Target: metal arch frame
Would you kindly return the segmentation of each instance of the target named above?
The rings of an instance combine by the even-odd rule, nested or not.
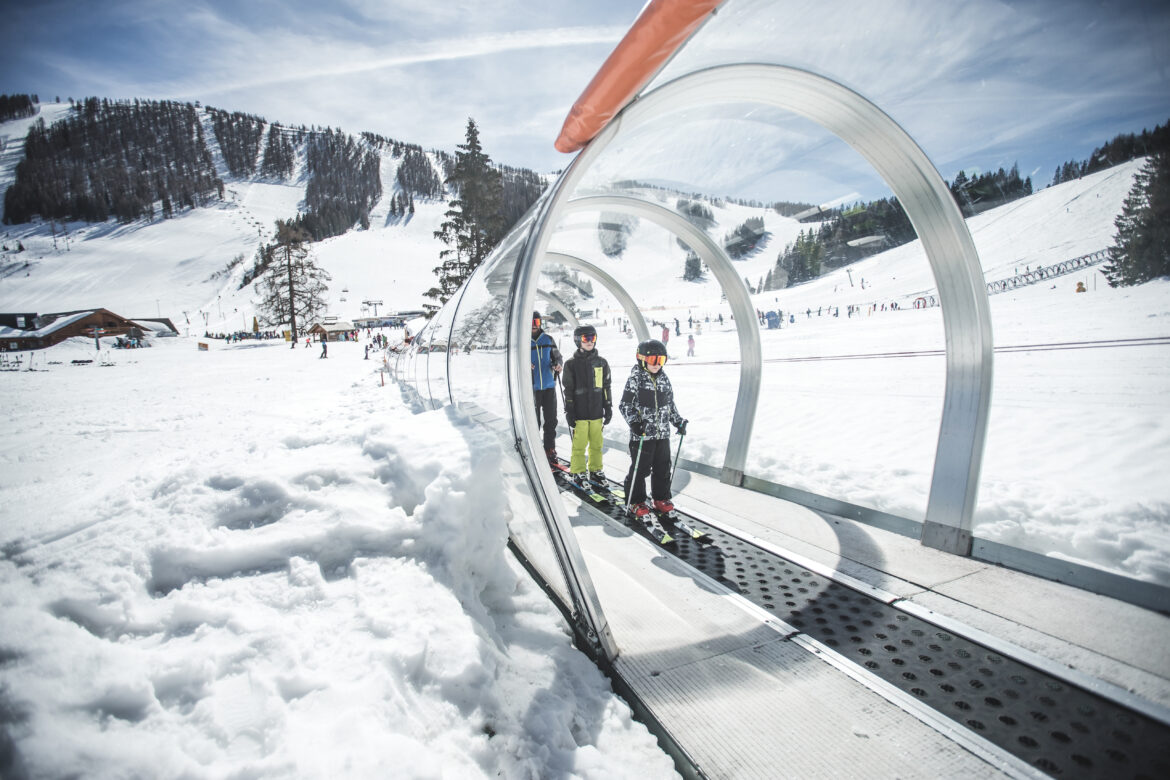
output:
[[[677,212],[660,204],[634,197],[617,195],[596,195],[570,199],[563,205],[560,216],[586,211],[616,211],[647,219],[682,239],[712,271],[726,296],[735,321],[741,357],[739,387],[720,480],[735,485],[742,484],[746,459],[757,410],[762,370],[762,349],[755,310],[743,281],[722,248],[703,231]]]
[[[649,329],[636,303],[621,284],[611,275],[595,264],[582,258],[560,252],[548,252],[545,257],[546,262],[557,263],[582,272],[598,280],[619,301],[636,333],[639,342],[650,339]]]
[[[542,438],[533,411],[535,402],[532,385],[529,346],[531,342],[530,318],[537,292],[536,277],[539,272],[532,250],[539,229],[540,219],[547,214],[552,194],[559,191],[559,181],[547,192],[543,203],[538,202],[532,225],[524,230],[526,240],[510,280],[510,295],[505,353],[507,393],[511,411],[514,445],[533,490],[533,497],[544,520],[550,543],[559,563],[572,604],[567,606],[574,610],[575,628],[587,644],[589,651],[613,661],[620,653],[566,512],[542,448],[532,446]]]
[[[575,157],[547,200],[520,263],[514,285],[512,335],[520,335],[527,317],[523,312],[533,299],[536,275],[556,225],[583,176],[624,127],[635,127],[666,111],[725,103],[749,103],[775,106],[810,119],[841,138],[870,162],[901,203],[922,243],[939,290],[946,346],[946,387],[931,487],[921,540],[924,545],[963,555],[970,555],[972,523],[988,423],[993,370],[993,347],[989,306],[979,257],[964,221],[939,173],[913,139],[891,118],[859,94],[830,79],[799,69],[769,63],[719,66],[687,74],[635,99]],[[531,404],[531,390],[521,396]]]
[[[569,324],[574,328],[578,326],[579,322],[576,316],[571,310],[556,294],[541,289],[537,289],[537,296],[547,302],[550,307],[565,317]]]

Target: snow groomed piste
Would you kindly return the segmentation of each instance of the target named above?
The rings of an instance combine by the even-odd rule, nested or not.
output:
[[[946,384],[936,458],[921,544],[958,556],[970,555],[972,522],[991,393],[993,354],[987,284],[965,223],[938,172],[910,136],[868,100],[824,76],[770,62],[776,55],[764,49],[755,64],[712,63],[736,31],[751,28],[761,4],[743,0],[652,1],[574,107],[556,144],[563,152],[583,149],[566,171],[397,360],[393,372],[425,408],[453,406],[499,436],[505,457],[502,487],[512,503],[511,547],[567,616],[577,636],[670,745],[684,775],[735,776],[744,770],[732,756],[695,761],[688,747],[695,741],[735,744],[747,728],[777,732],[791,715],[743,706],[740,717],[758,722],[695,725],[710,696],[752,699],[760,682],[682,664],[671,668],[669,691],[659,669],[640,677],[624,664],[623,644],[654,645],[644,637],[616,636],[587,558],[616,572],[633,548],[594,537],[598,528],[625,528],[681,564],[686,586],[726,596],[736,609],[754,610],[755,627],[779,636],[783,646],[751,668],[773,682],[791,672],[791,646],[800,647],[963,748],[954,760],[970,772],[971,755],[986,774],[1157,777],[1170,773],[1170,716],[1163,708],[1039,661],[1006,641],[927,616],[919,606],[771,548],[694,510],[683,513],[684,522],[705,536],[673,532],[669,541],[641,524],[630,526],[620,507],[570,488],[549,472],[534,419],[527,344],[529,315],[535,307],[560,312],[573,327],[578,318],[553,290],[566,269],[589,276],[617,300],[639,341],[650,333],[639,304],[646,292],[626,287],[591,247],[599,225],[615,214],[641,221],[686,244],[717,278],[737,326],[739,373],[720,478],[726,485],[743,486],[761,378],[760,336],[752,302],[725,250],[644,181],[694,182],[690,191],[712,191],[710,162],[780,115],[794,114],[818,124],[849,144],[881,175],[909,215],[933,271],[945,329]],[[688,134],[706,130],[705,161],[677,155]],[[693,648],[721,645],[727,635],[699,633]],[[664,602],[682,602],[693,596],[673,589],[653,594]],[[692,702],[674,722],[664,713],[680,701]],[[667,656],[684,648],[657,648]]]

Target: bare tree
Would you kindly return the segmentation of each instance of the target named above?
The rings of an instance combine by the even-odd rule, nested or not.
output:
[[[290,323],[292,343],[294,347],[298,338],[297,323],[313,319],[326,308],[324,297],[331,276],[316,264],[315,258],[308,247],[309,235],[295,222],[277,221],[274,261],[264,276],[261,285],[262,298],[259,308],[268,324]]]

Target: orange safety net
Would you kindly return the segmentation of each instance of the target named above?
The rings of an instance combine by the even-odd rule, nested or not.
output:
[[[641,89],[723,0],[652,0],[605,62],[570,110],[555,144],[556,150],[567,153],[577,151],[594,138]]]

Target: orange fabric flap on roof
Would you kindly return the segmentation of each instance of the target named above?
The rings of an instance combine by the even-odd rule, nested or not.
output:
[[[555,144],[557,150],[568,153],[579,150],[601,131],[653,76],[663,64],[723,0],[653,0],[647,6],[605,62],[570,110]]]

